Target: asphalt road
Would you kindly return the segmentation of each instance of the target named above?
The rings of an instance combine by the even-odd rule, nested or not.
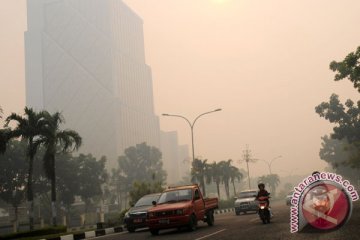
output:
[[[192,232],[174,229],[160,231],[160,235],[156,236],[152,236],[146,229],[139,230],[133,233],[124,232],[95,238],[97,239],[106,240],[114,239],[121,240],[131,239],[130,240],[156,239],[168,240],[212,240],[223,239],[230,240],[247,239],[252,240],[282,239],[286,240],[289,239],[302,240],[306,239],[333,240],[353,240],[360,239],[360,204],[356,201],[353,211],[352,216],[348,223],[340,229],[333,231],[324,233],[312,232],[290,233],[289,222],[289,207],[283,202],[274,202],[272,206],[274,216],[270,224],[262,224],[257,215],[258,214],[249,213],[245,215],[236,216],[235,213],[228,213],[215,215],[215,222],[214,226],[210,227],[205,223],[199,222],[197,231]]]

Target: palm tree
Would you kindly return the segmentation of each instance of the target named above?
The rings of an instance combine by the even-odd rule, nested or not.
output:
[[[268,183],[270,188],[270,192],[273,193],[274,196],[276,192],[276,188],[279,184],[280,182],[279,176],[276,174],[272,174],[268,175]]]
[[[207,162],[207,159],[203,160],[199,159],[194,159],[194,160],[192,163],[191,176],[192,176],[191,180],[194,184],[194,182],[199,182],[202,189],[202,192],[204,196],[206,196],[205,179],[205,177],[209,169]]]
[[[274,193],[272,194],[275,195],[276,188],[279,184],[280,183],[279,176],[276,174],[268,174],[270,175],[261,176],[258,180],[258,181],[268,185],[270,189],[270,193]]]
[[[57,112],[51,115],[50,113],[46,112],[45,117],[45,123],[42,128],[42,134],[37,142],[41,144],[45,147],[45,153],[43,159],[43,165],[45,172],[46,176],[51,182],[51,199],[52,219],[52,223],[55,227],[57,225],[56,218],[56,170],[56,164],[55,157],[57,153],[57,149],[60,148],[64,152],[72,151],[78,149],[81,145],[82,140],[80,136],[76,131],[70,130],[60,130],[60,125],[64,123],[64,119],[61,114],[62,113]]]
[[[27,152],[26,154],[29,160],[28,174],[27,183],[27,199],[29,207],[29,226],[32,231],[34,227],[34,215],[33,192],[32,184],[33,182],[33,163],[39,144],[37,141],[37,139],[41,133],[42,126],[44,123],[44,112],[36,112],[31,108],[25,107],[24,112],[25,112],[24,117],[14,113],[7,117],[5,121],[5,127],[8,127],[9,123],[13,121],[17,122],[17,126],[12,130],[9,129],[3,130],[3,134],[2,140],[0,140],[0,151],[5,153],[6,149],[6,142],[13,138],[17,138],[19,137],[23,139],[27,142]]]
[[[230,199],[229,183],[230,181],[231,164],[232,160],[230,159],[226,161],[222,161],[219,163],[221,167],[222,182],[224,183],[225,191],[228,200],[229,199]]]
[[[240,181],[243,177],[242,173],[240,172],[238,168],[234,166],[230,166],[230,182],[231,182],[233,186],[234,196],[236,196],[235,180],[237,179],[240,183]]]
[[[218,163],[215,162],[210,165],[211,179],[211,181],[209,183],[212,181],[215,182],[217,189],[218,198],[220,199],[220,184],[222,180],[222,172],[221,165]]]

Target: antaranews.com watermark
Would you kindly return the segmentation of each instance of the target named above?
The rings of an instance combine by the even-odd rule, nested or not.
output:
[[[298,232],[308,224],[315,228],[327,230],[342,226],[350,217],[352,208],[352,201],[357,201],[359,197],[358,193],[352,184],[341,176],[335,173],[325,172],[320,172],[307,177],[294,188],[294,192],[291,199],[290,218],[290,232],[293,233]]]

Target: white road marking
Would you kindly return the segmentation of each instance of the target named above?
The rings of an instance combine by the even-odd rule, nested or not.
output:
[[[227,229],[223,229],[218,231],[204,236],[196,239],[194,240],[199,240],[212,236],[221,232],[225,231]]]

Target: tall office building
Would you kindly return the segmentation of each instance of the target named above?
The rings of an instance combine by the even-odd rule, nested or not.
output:
[[[28,29],[25,33],[26,87],[26,98],[27,106],[33,107],[38,110],[45,109],[51,112],[60,111],[67,121],[64,127],[78,131],[84,140],[80,151],[84,153],[91,153],[98,157],[104,155],[108,157],[108,167],[116,167],[117,156],[122,155],[125,148],[144,142],[151,146],[160,147],[160,139],[159,120],[154,111],[151,70],[145,62],[143,30],[143,22],[135,13],[120,0],[27,0]]]
[[[161,131],[160,137],[162,156],[163,154],[163,166],[167,173],[167,184],[175,184],[180,182],[189,177],[190,173],[191,161],[189,157],[189,152],[188,145],[179,145],[178,140],[178,135],[176,131],[167,132]]]

